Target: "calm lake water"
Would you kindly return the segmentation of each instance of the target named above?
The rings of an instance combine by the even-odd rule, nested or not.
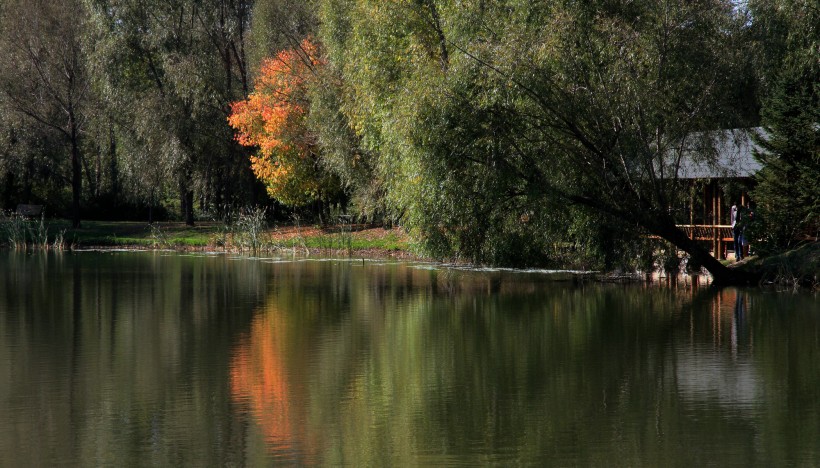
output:
[[[89,252],[56,254],[0,252],[0,466],[261,466],[280,465],[411,466],[427,465],[668,466],[820,465],[820,298],[816,295],[748,290],[552,282],[544,274],[463,271],[417,264],[337,260],[276,260],[138,252]]]

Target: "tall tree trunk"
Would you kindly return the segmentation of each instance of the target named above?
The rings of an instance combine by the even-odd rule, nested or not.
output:
[[[189,176],[187,181],[185,178],[180,180],[179,191],[180,189],[180,204],[181,216],[187,226],[194,226],[194,194],[189,185]]]
[[[118,202],[120,194],[119,173],[117,159],[117,144],[113,124],[111,124],[109,128],[109,149],[108,153],[109,159],[110,185],[110,193],[114,200],[114,204],[118,206]]]
[[[22,190],[22,199],[27,203],[31,203],[32,194],[33,188],[33,182],[34,164],[33,159],[29,157],[25,165],[25,169],[23,173]]]
[[[15,178],[15,174],[12,170],[6,173],[2,193],[2,204],[0,204],[0,209],[12,209],[13,205],[12,200],[16,182]]]
[[[82,169],[79,145],[79,138],[75,119],[73,113],[69,113],[70,124],[71,156],[72,178],[72,227],[79,228],[81,224],[80,203],[82,188]]]
[[[757,282],[759,278],[752,274],[735,269],[729,268],[722,263],[696,242],[692,240],[682,231],[670,222],[657,226],[654,233],[667,240],[688,254],[697,263],[703,266],[713,276],[713,284],[720,286],[731,285],[752,284]]]
[[[424,3],[431,15],[430,22],[431,27],[434,29],[439,43],[440,55],[439,57],[440,65],[443,71],[447,71],[449,64],[449,54],[446,41],[437,9],[433,0],[426,0]]]
[[[185,195],[186,199],[186,204],[187,210],[185,216],[185,221],[186,225],[190,226],[194,226],[194,193],[192,189],[188,189]]]
[[[155,196],[154,193],[154,189],[152,188],[149,195],[148,208],[148,221],[149,225],[153,224],[153,212],[154,200]]]

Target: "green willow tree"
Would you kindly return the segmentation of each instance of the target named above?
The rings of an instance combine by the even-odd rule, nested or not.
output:
[[[0,94],[0,153],[0,201],[3,209],[11,211],[20,203],[39,204],[47,204],[49,212],[62,212],[65,205],[66,187],[70,185],[69,158],[66,157],[65,144],[61,135],[56,132],[47,130],[41,125],[13,111],[11,105],[5,101],[5,97]],[[70,198],[68,204],[70,210]]]
[[[89,0],[98,44],[94,56],[96,75],[108,98],[121,140],[128,141],[119,145],[134,177],[146,180],[136,183],[154,199],[154,189],[175,186],[179,193],[182,216],[187,223],[194,224],[195,189],[203,206],[218,211],[224,207],[254,203],[259,189],[250,171],[247,152],[234,141],[226,120],[232,102],[246,96],[250,78],[245,49],[253,1],[212,0],[205,2],[186,0],[151,2],[127,0]]]
[[[477,260],[497,258],[487,240],[488,229],[504,235],[520,232],[519,241],[499,248],[521,248],[532,233],[555,232],[555,227],[583,216],[604,216],[603,238],[618,238],[641,232],[665,238],[709,270],[718,283],[741,279],[676,227],[675,207],[681,194],[680,167],[683,157],[715,162],[714,140],[707,131],[734,125],[733,87],[746,65],[736,31],[743,25],[731,2],[716,0],[696,2],[631,2],[627,4],[558,2],[549,5],[502,1],[464,2],[338,0],[322,10],[329,28],[323,35],[330,61],[340,67],[349,87],[343,108],[367,147],[377,155],[377,172],[385,177],[392,206],[427,239],[442,239],[442,243]],[[580,225],[579,236],[594,234]]]
[[[318,28],[316,11],[319,1],[315,0],[254,0],[252,7],[251,21],[247,44],[247,52],[251,75],[256,70],[260,70],[263,61],[274,56],[280,51],[297,47],[305,39],[315,34]]]
[[[69,162],[68,177],[71,189],[71,218],[74,227],[79,227],[81,220],[81,202],[83,191],[83,143],[86,127],[93,113],[92,92],[86,61],[85,25],[88,15],[80,2],[70,0],[56,2],[46,1],[27,2],[11,1],[0,3],[0,80],[0,91],[4,96],[7,109],[26,120],[28,128],[58,135]],[[75,12],[70,16],[66,16],[65,11]],[[64,177],[59,172],[56,177]]]

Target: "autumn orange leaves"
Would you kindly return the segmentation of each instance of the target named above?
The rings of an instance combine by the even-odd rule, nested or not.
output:
[[[318,198],[321,190],[321,176],[318,172],[315,141],[306,124],[309,102],[307,95],[309,83],[315,79],[317,68],[322,66],[317,47],[310,39],[305,39],[296,47],[282,51],[274,57],[264,60],[254,86],[254,91],[244,100],[232,103],[228,122],[236,131],[236,139],[241,145],[258,148],[257,153],[250,158],[252,170],[258,179],[264,182],[270,195],[286,205],[297,206],[307,204]]]

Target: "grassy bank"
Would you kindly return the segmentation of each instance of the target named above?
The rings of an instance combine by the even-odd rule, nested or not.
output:
[[[192,227],[179,223],[158,223],[153,225],[137,222],[118,222],[84,221],[81,228],[73,229],[67,222],[59,221],[67,224],[61,228],[66,230],[65,238],[67,243],[73,248],[110,247],[154,248],[161,247],[172,248],[199,247],[203,248],[208,246],[216,229],[216,225],[200,225]]]
[[[72,229],[67,221],[54,221],[47,224],[50,232],[64,232],[63,237],[68,247],[81,249],[99,247],[191,249],[222,251],[266,251],[289,250],[321,251],[337,253],[401,256],[410,256],[411,246],[409,239],[400,229],[384,229],[380,227],[361,225],[339,227],[287,226],[271,228],[265,227],[255,230],[212,222],[203,222],[193,226],[173,222],[149,224],[137,222],[118,222],[84,221],[80,229]]]
[[[802,246],[796,249],[776,255],[761,258],[753,257],[738,263],[734,268],[739,268],[759,276],[764,284],[773,284],[787,286],[798,286],[807,287],[815,290],[820,289],[820,242],[814,242]]]
[[[295,225],[268,227],[263,224],[252,226],[238,224],[229,226],[223,223],[201,222],[194,226],[187,226],[183,223],[171,222],[162,223],[85,221],[80,229],[73,229],[67,220],[37,220],[9,223],[7,218],[2,234],[6,237],[15,234],[17,239],[0,239],[0,244],[20,245],[22,238],[40,248],[58,248],[85,249],[98,247],[112,248],[199,250],[235,252],[263,252],[292,251],[305,253],[373,257],[416,258],[410,238],[399,228],[386,229],[367,225],[347,225],[323,227]],[[800,286],[820,290],[820,243],[815,242],[782,254],[763,258],[755,257],[736,263],[730,263],[730,267],[743,269],[762,279],[763,284],[773,284],[791,287]]]

